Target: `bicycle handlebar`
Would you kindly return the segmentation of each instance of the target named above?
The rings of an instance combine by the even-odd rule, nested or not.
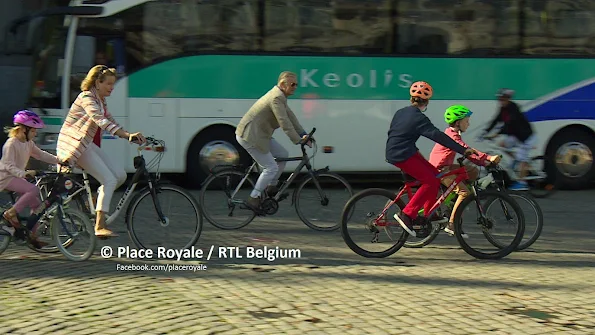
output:
[[[307,138],[303,140],[302,141],[301,145],[304,146],[307,142],[311,140],[314,141],[312,137],[313,133],[314,134],[316,130],[315,126],[309,134],[307,134]]]
[[[308,133],[306,139],[301,140],[300,144],[302,153],[304,155],[306,155],[305,147],[308,142],[310,141],[315,142],[315,141],[312,137],[316,130],[315,126],[309,134]]]
[[[137,149],[139,152],[143,150],[148,151],[160,152],[164,152],[165,150],[165,142],[161,140],[156,139],[152,137],[145,137],[146,141],[146,145],[140,145]]]

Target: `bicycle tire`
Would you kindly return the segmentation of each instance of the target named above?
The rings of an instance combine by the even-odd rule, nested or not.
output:
[[[524,221],[524,215],[521,208],[515,200],[507,194],[490,190],[484,190],[481,194],[487,197],[491,197],[504,199],[512,208],[519,219],[516,235],[511,244],[492,253],[485,253],[477,251],[467,244],[466,240],[462,236],[462,214],[467,206],[476,204],[477,196],[473,194],[469,196],[461,203],[456,212],[454,221],[455,231],[455,235],[460,245],[465,252],[475,258],[480,259],[501,259],[516,250],[524,235],[525,222]]]
[[[195,245],[199,239],[202,232],[203,224],[203,220],[200,206],[189,192],[183,188],[169,183],[155,183],[155,190],[158,196],[161,190],[168,190],[176,192],[185,197],[191,204],[197,220],[197,226],[189,242],[179,249],[187,249]],[[148,196],[151,197],[150,189],[147,188],[137,194],[130,204],[127,210],[126,221],[128,233],[129,236],[137,248],[148,249],[140,240],[134,228],[134,216],[138,206],[143,199]]]
[[[349,199],[344,207],[341,217],[341,234],[343,239],[347,245],[352,251],[361,256],[367,258],[385,258],[397,252],[403,246],[409,235],[404,229],[396,244],[387,250],[380,252],[370,252],[360,247],[355,244],[347,231],[347,223],[351,215],[350,213],[358,201],[368,196],[372,196],[377,195],[386,197],[389,202],[396,198],[397,193],[385,189],[375,188],[367,189],[358,192]],[[398,202],[395,203],[401,211],[404,207]],[[380,213],[384,208],[379,209]]]
[[[26,243],[27,247],[33,251],[39,253],[48,254],[57,253],[61,251],[57,246],[53,245],[48,245],[38,249],[30,243]],[[11,197],[14,204],[23,195],[17,195],[13,192],[11,192]],[[73,242],[71,238],[64,243],[62,243],[63,247],[67,248],[71,246]],[[50,232],[52,242],[55,241],[55,237],[53,235],[51,224],[47,223],[48,227],[47,228]],[[40,192],[40,197],[42,201],[47,200],[48,192],[44,193]],[[38,226],[37,232],[39,232],[40,226]],[[65,209],[67,206],[65,203]],[[47,191],[47,187],[45,190]],[[81,212],[85,212],[84,210]]]
[[[93,255],[97,242],[94,232],[94,227],[87,214],[73,208],[62,208],[64,215],[70,217],[75,217],[83,224],[89,235],[90,244],[83,255],[79,256],[74,255],[69,252],[69,248],[64,246],[59,239],[60,228],[62,228],[62,218],[58,217],[58,222],[52,222],[52,233],[56,246],[65,257],[72,261],[84,261],[88,259]],[[70,247],[74,242],[74,241],[69,244]],[[56,210],[59,215],[59,208]]]
[[[48,254],[61,252],[60,251],[60,249],[55,245],[49,245],[39,249],[34,247],[31,243],[26,243],[27,246],[32,250],[39,253],[48,253]],[[72,245],[73,241],[74,240],[70,239],[65,242],[61,244],[64,248],[68,248]],[[52,241],[55,242],[55,239],[53,235],[51,224],[50,223],[48,228],[52,237]],[[39,226],[38,228],[37,232],[38,230],[39,232]]]
[[[10,243],[12,238],[10,234],[2,229],[2,231],[0,231],[0,254],[1,254],[5,251],[6,251]]]
[[[442,229],[441,225],[436,223],[432,223],[432,229],[431,234],[421,239],[414,241],[410,240],[410,236],[407,240],[404,245],[404,247],[409,248],[422,248],[432,243],[436,238],[439,234]]]
[[[96,223],[95,222],[95,214],[91,210],[86,197],[87,193],[83,187],[83,191],[80,192],[67,203],[64,203],[64,207],[69,209],[68,204],[74,201],[78,207],[74,208],[87,215],[92,224]],[[71,238],[61,245],[66,248],[70,247],[74,241]],[[52,252],[57,252],[61,251],[55,246],[50,247],[52,248],[47,248],[53,251],[47,251],[48,253]],[[38,252],[44,252],[45,248],[39,249],[35,249],[32,245],[28,244],[30,248]]]
[[[443,229],[442,225],[438,223],[431,222],[432,226],[432,230],[430,234],[426,237],[422,238],[418,240],[412,240],[410,235],[405,243],[404,247],[409,248],[422,248],[432,243]],[[440,188],[440,194],[443,194],[447,190],[447,186],[441,183]],[[444,215],[442,216],[450,218],[450,210],[447,210],[448,215]],[[443,207],[441,204],[441,208]]]
[[[202,209],[202,213],[206,220],[210,222],[214,227],[224,230],[233,230],[242,228],[249,224],[253,221],[256,216],[255,212],[251,210],[244,211],[249,215],[247,220],[238,225],[234,226],[225,226],[220,224],[213,218],[208,214],[204,205],[206,203],[205,200],[208,187],[215,179],[228,174],[233,175],[240,177],[240,181],[247,173],[237,170],[233,169],[227,169],[216,173],[209,176],[205,181],[201,189],[200,196],[200,203],[203,204]],[[255,184],[252,178],[248,176],[245,181],[249,183],[253,189]]]
[[[525,199],[531,205],[535,212],[537,216],[537,226],[530,238],[526,240],[522,240],[518,247],[517,246],[516,251],[520,251],[524,250],[528,248],[537,241],[541,234],[543,227],[543,213],[538,203],[529,195],[523,192],[516,192],[508,191],[509,195],[514,198],[517,197]],[[497,199],[491,198],[484,203],[484,207],[487,208]],[[490,240],[493,245],[500,248],[505,246],[497,242]],[[524,236],[527,232],[526,225],[525,223],[525,227]],[[525,214],[525,220],[528,218]],[[519,202],[515,200],[517,203]]]
[[[28,243],[25,243],[26,245],[29,249],[38,253],[47,254],[58,253],[59,249],[54,245],[48,245],[44,247],[39,249],[35,248],[32,244]],[[22,195],[19,195],[14,192],[10,192],[10,194],[11,200],[13,204],[17,202]],[[47,198],[47,194],[42,194],[40,191],[40,197],[43,201]],[[51,226],[49,227],[50,233],[51,236]],[[53,235],[51,239],[53,243]]]
[[[313,176],[311,175],[302,181],[296,190],[295,197],[295,206],[296,212],[298,216],[305,225],[314,230],[321,231],[334,231],[340,228],[341,224],[340,219],[340,213],[337,217],[338,221],[335,226],[327,227],[321,227],[309,221],[301,210],[300,205],[300,195],[307,183],[313,180]],[[316,173],[316,178],[319,179],[323,177],[328,177],[333,178],[337,180],[346,187],[349,192],[350,199],[353,195],[353,190],[350,184],[344,178],[339,175],[335,173],[329,172]],[[321,185],[321,189],[324,190],[324,189]]]

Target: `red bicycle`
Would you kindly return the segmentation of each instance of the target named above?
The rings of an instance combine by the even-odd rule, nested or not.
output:
[[[460,205],[455,213],[454,226],[455,235],[459,244],[467,254],[479,259],[499,259],[508,255],[516,249],[523,237],[525,226],[525,221],[522,209],[513,198],[506,194],[491,190],[482,190],[478,196],[476,182],[469,182],[465,184],[470,188],[470,195]],[[362,257],[371,258],[383,258],[391,255],[398,251],[405,243],[410,235],[400,225],[394,216],[406,206],[402,198],[406,194],[410,200],[414,189],[420,186],[420,182],[403,173],[405,177],[404,185],[398,193],[383,188],[372,188],[361,191],[350,198],[344,207],[341,218],[341,230],[343,239],[350,249]],[[461,182],[468,181],[469,177],[463,164],[465,157],[458,158],[459,168],[437,175],[439,179],[452,175],[456,176],[455,180],[443,191],[429,212],[415,218],[413,228],[416,233],[416,237],[428,237],[432,231],[433,225],[429,220],[441,207],[446,197]],[[496,225],[496,217],[486,214],[481,203],[481,199],[492,199],[499,201],[504,215],[505,225]],[[363,241],[375,249],[379,247],[380,251],[372,251],[355,243],[354,238],[356,233],[363,233],[364,237]],[[463,215],[473,209],[477,209],[477,214],[472,224],[463,225]],[[365,215],[356,215],[354,211],[372,206],[372,211],[364,211]],[[476,248],[469,245],[475,242],[488,242],[485,247]],[[349,222],[355,220],[355,230],[352,234],[348,229]],[[373,203],[372,197],[380,197],[379,202]],[[462,238],[463,228],[469,238]],[[473,228],[479,228],[479,233],[472,233]],[[499,246],[497,249],[491,241],[497,241]],[[510,242],[501,242],[505,237]],[[505,231],[512,226],[512,231]],[[490,251],[486,248],[495,248]]]

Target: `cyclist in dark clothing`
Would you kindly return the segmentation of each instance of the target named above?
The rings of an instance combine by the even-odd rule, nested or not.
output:
[[[420,154],[415,144],[421,135],[428,138],[458,153],[466,156],[475,153],[474,149],[463,147],[433,125],[427,116],[423,114],[427,108],[429,101],[433,94],[433,89],[428,83],[421,81],[413,83],[410,89],[410,100],[412,105],[401,109],[396,112],[390,125],[386,147],[386,161],[421,182],[421,186],[403,210],[394,216],[401,226],[411,235],[415,238],[416,234],[412,227],[419,210],[424,206],[424,213],[429,213],[432,206],[435,203],[440,186],[440,180],[436,177],[440,172]]]
[[[516,161],[520,163],[519,170],[519,179],[521,180],[516,182],[508,188],[514,190],[528,190],[527,182],[523,180],[527,174],[529,157],[529,153],[535,144],[536,137],[530,123],[515,102],[511,101],[514,91],[510,89],[503,88],[498,91],[496,95],[500,104],[500,108],[498,113],[483,134],[488,134],[499,121],[505,123],[497,135],[483,137],[492,138],[500,134],[506,135],[505,139],[499,143],[501,147],[511,148],[516,146],[520,147],[515,156]]]

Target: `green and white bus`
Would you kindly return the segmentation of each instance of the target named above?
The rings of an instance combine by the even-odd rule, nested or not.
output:
[[[288,102],[306,129],[317,128],[316,138],[321,152],[316,157],[316,166],[327,166],[339,173],[395,172],[395,168],[384,161],[388,125],[395,111],[408,104],[408,88],[413,81],[425,80],[434,87],[435,95],[426,113],[437,127],[444,129],[443,112],[451,103],[464,104],[474,111],[466,141],[480,149],[473,136],[497,114],[496,90],[504,86],[515,90],[517,100],[536,130],[539,141],[534,155],[546,154],[569,186],[581,186],[595,177],[593,154],[595,147],[595,61],[591,58],[595,50],[595,3],[582,0],[171,0],[117,0],[109,1],[71,1],[69,6],[49,9],[21,22],[28,22],[35,59],[31,105],[49,125],[37,140],[42,148],[52,151],[64,116],[79,91],[80,82],[88,70],[97,63],[117,68],[120,76],[108,103],[109,110],[126,129],[166,140],[168,147],[161,172],[186,173],[191,184],[198,185],[214,164],[248,163],[249,159],[235,141],[234,128],[249,107],[275,84],[280,71],[289,70],[298,73],[299,88]],[[133,146],[104,134],[101,146],[126,163],[126,170],[132,172]],[[279,129],[277,137],[295,156],[301,153]],[[417,147],[427,156],[434,143],[422,137]]]

